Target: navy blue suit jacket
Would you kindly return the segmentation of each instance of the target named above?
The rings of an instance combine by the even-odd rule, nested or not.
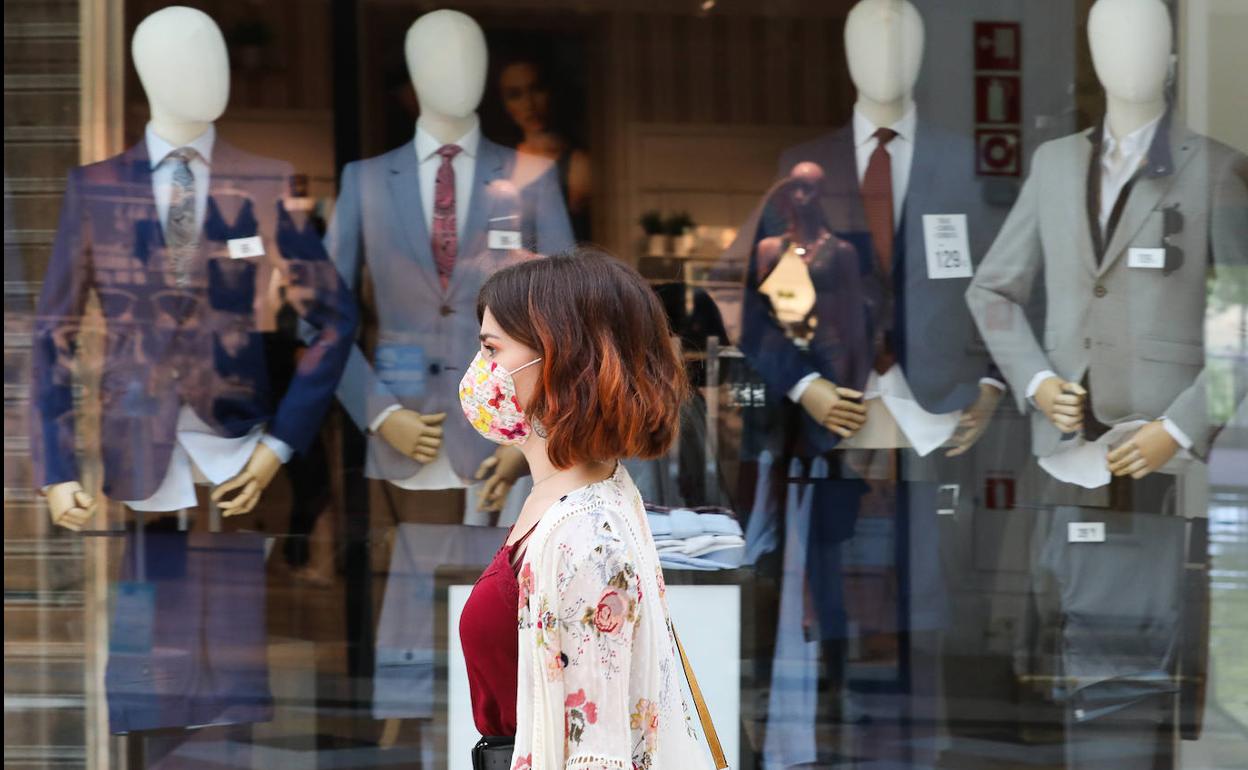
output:
[[[70,171],[54,246],[36,312],[33,347],[32,438],[37,487],[80,478],[75,456],[73,361],[89,293],[97,294],[106,330],[102,361],[87,363],[100,368],[101,445],[105,493],[116,499],[142,499],[152,495],[165,474],[174,445],[178,410],[185,403],[222,436],[236,437],[265,422],[268,433],[301,452],[310,444],[331,401],[354,338],[358,312],[310,222],[299,227],[280,203],[293,169],[285,162],[247,154],[218,139],[213,150],[208,208],[185,285],[177,284],[152,192],[150,164],[144,142],[120,155]],[[275,394],[268,381],[262,333],[272,327],[275,314],[268,289],[276,271],[286,277],[287,298],[314,333],[287,392]],[[259,236],[264,255],[231,258],[229,240]]]

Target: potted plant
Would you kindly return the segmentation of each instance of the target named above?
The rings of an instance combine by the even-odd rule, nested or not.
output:
[[[664,231],[664,224],[660,213],[656,210],[648,210],[641,215],[639,222],[647,239],[647,256],[660,257],[667,255],[667,236]]]
[[[664,229],[672,240],[675,255],[679,257],[687,257],[691,255],[696,244],[696,238],[694,234],[694,223],[687,211],[680,211],[670,216],[664,223]]]

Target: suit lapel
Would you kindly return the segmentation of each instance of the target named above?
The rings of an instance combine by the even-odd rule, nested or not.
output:
[[[1074,152],[1068,159],[1070,166],[1057,170],[1059,178],[1078,180],[1077,192],[1072,195],[1063,196],[1058,203],[1073,242],[1072,252],[1082,254],[1084,267],[1093,275],[1098,271],[1095,243],[1090,225],[1088,211],[1088,187],[1087,183],[1089,164],[1092,159],[1092,144],[1087,139],[1087,132],[1082,132],[1072,144]]]
[[[388,179],[395,208],[394,215],[402,225],[407,237],[411,251],[425,279],[437,294],[442,293],[432,252],[431,240],[426,223],[420,187],[419,166],[414,140],[399,148],[392,162]]]
[[[492,212],[489,195],[490,184],[504,177],[504,158],[500,147],[482,137],[479,143],[472,184],[467,209],[467,220],[458,241],[458,251],[447,292],[452,292],[466,271],[461,268],[463,260],[480,253],[485,249],[485,239],[490,228],[489,216]]]
[[[1170,173],[1151,172],[1147,166],[1143,169],[1132,187],[1097,274],[1102,275],[1112,266],[1143,225],[1149,215],[1157,206],[1192,155],[1191,149],[1193,145],[1186,130],[1174,130],[1168,139],[1173,161]],[[1159,131],[1166,129],[1168,120],[1158,126]],[[1151,156],[1146,162],[1153,163]]]

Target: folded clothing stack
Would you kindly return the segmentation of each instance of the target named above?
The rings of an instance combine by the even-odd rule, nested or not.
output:
[[[647,517],[662,565],[667,568],[705,570],[733,569],[740,566],[743,560],[745,543],[742,530],[732,511],[717,506],[671,508],[646,504]]]

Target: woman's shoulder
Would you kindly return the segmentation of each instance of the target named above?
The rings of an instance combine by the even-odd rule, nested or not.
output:
[[[547,538],[547,547],[574,556],[586,557],[592,554],[631,556],[630,540],[623,531],[632,512],[636,490],[621,463],[610,478],[580,489],[561,500]]]

